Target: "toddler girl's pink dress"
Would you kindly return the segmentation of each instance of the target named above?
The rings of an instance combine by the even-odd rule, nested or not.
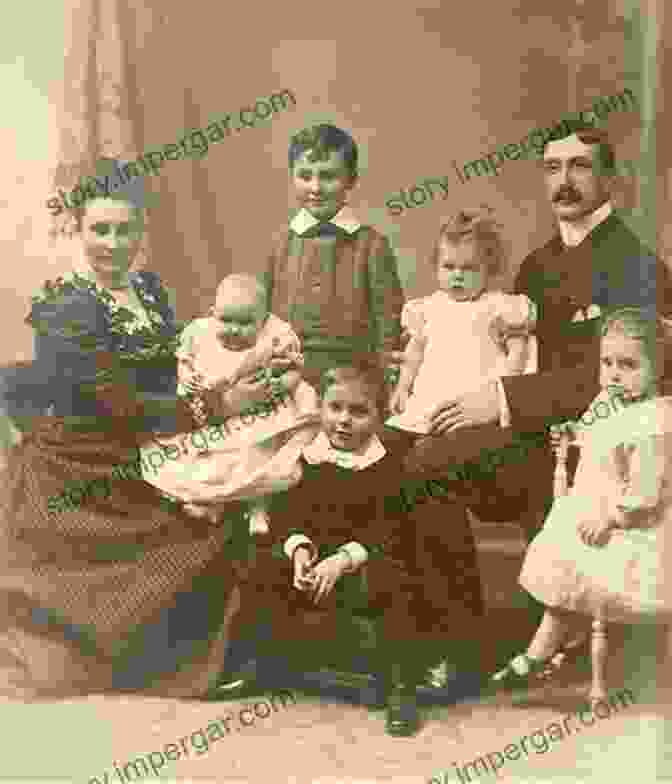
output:
[[[511,295],[497,291],[485,291],[476,301],[456,302],[445,292],[438,290],[429,296],[406,303],[402,316],[402,323],[409,333],[426,339],[423,363],[420,368],[404,413],[388,419],[387,425],[419,433],[426,433],[429,426],[428,416],[439,403],[477,388],[489,380],[505,374],[505,341],[508,336],[530,335],[536,324],[536,308],[525,295]],[[530,360],[524,372],[536,372],[536,343],[531,344]]]
[[[304,447],[313,440],[319,428],[317,395],[311,386],[301,381],[293,394],[253,406],[239,415],[228,416],[220,425],[208,424],[194,431],[164,439],[144,447],[143,478],[166,494],[185,502],[209,504],[248,499],[288,489],[301,479],[300,456]],[[260,332],[255,347],[242,351],[232,351],[222,346],[207,318],[197,319],[185,329],[181,340],[180,361],[187,361],[206,384],[223,383],[224,392],[243,377],[267,366],[272,352],[298,354],[301,344],[289,325],[271,314]],[[160,449],[165,458],[160,466],[148,453]],[[180,370],[180,380],[186,379]]]
[[[607,621],[624,622],[657,617],[672,620],[672,579],[664,564],[669,564],[672,515],[672,397],[660,397],[621,408],[580,431],[581,456],[573,487],[567,495],[556,499],[543,528],[528,548],[520,577],[521,585],[544,604],[587,614]],[[637,520],[637,526],[613,531],[607,544],[599,547],[584,544],[577,533],[577,524],[583,520],[602,520],[611,515],[625,516],[627,510],[628,519]]]

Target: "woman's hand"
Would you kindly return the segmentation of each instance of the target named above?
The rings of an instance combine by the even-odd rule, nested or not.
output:
[[[264,402],[270,396],[270,384],[268,378],[264,375],[254,374],[256,375],[246,377],[238,381],[225,395],[226,406],[234,413],[240,412],[258,403]]]
[[[607,544],[611,537],[611,533],[615,526],[613,522],[607,519],[598,521],[582,521],[578,523],[577,530],[580,538],[586,545],[599,547]]]
[[[328,596],[333,589],[337,581],[347,570],[349,566],[349,560],[345,554],[337,553],[324,559],[313,568],[312,573],[314,577],[313,593],[313,602],[317,604]]]

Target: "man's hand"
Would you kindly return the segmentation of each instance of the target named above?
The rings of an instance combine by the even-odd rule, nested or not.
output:
[[[393,414],[401,414],[405,411],[410,393],[409,389],[406,387],[398,384],[397,386],[392,394],[390,401],[390,409]]]
[[[498,421],[500,416],[498,391],[496,381],[491,381],[478,389],[465,394],[453,400],[439,405],[432,414],[430,418],[430,435],[440,435],[464,428],[493,423]]]
[[[312,573],[314,575],[313,598],[313,602],[317,604],[329,595],[338,579],[346,572],[349,565],[347,557],[343,554],[337,553],[324,559],[313,568]]]
[[[578,533],[581,539],[586,545],[600,547],[608,543],[611,537],[611,532],[615,526],[613,522],[609,520],[602,520],[598,521],[583,521],[578,523],[577,528]]]

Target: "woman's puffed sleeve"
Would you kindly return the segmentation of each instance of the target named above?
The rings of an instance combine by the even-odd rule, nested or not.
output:
[[[103,336],[105,332],[104,319],[95,301],[88,297],[77,294],[65,294],[47,303],[42,302],[33,304],[28,320],[35,330],[33,376],[35,380],[31,396],[34,403],[40,407],[55,403],[67,403],[64,398],[71,399],[75,389],[84,384],[94,383],[96,376],[96,350],[106,348]]]
[[[178,348],[176,352],[178,373],[178,385],[181,385],[193,375],[193,362],[196,351],[197,327],[196,329],[197,322],[193,321],[185,326],[180,335]],[[185,392],[182,387],[178,386],[178,393]]]
[[[670,480],[672,476],[672,434],[658,434],[636,440],[626,445],[618,446],[620,461],[623,465],[624,483],[622,492],[611,501],[610,517],[619,528],[646,527],[652,525],[655,512],[661,503],[665,491],[670,492]]]
[[[537,322],[537,308],[533,301],[523,294],[516,295],[503,295],[498,300],[495,306],[490,326],[490,334],[498,345],[505,345],[508,338],[515,337],[526,337],[532,334],[535,330]]]

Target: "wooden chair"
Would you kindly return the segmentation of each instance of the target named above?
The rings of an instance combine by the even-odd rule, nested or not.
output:
[[[608,646],[607,624],[604,620],[597,617],[592,620],[590,646],[592,679],[588,697],[592,705],[607,698],[608,694],[607,685],[607,668]],[[567,466],[570,442],[569,432],[561,429],[559,443],[554,444],[555,464],[553,492],[555,499],[565,495],[570,487]]]

